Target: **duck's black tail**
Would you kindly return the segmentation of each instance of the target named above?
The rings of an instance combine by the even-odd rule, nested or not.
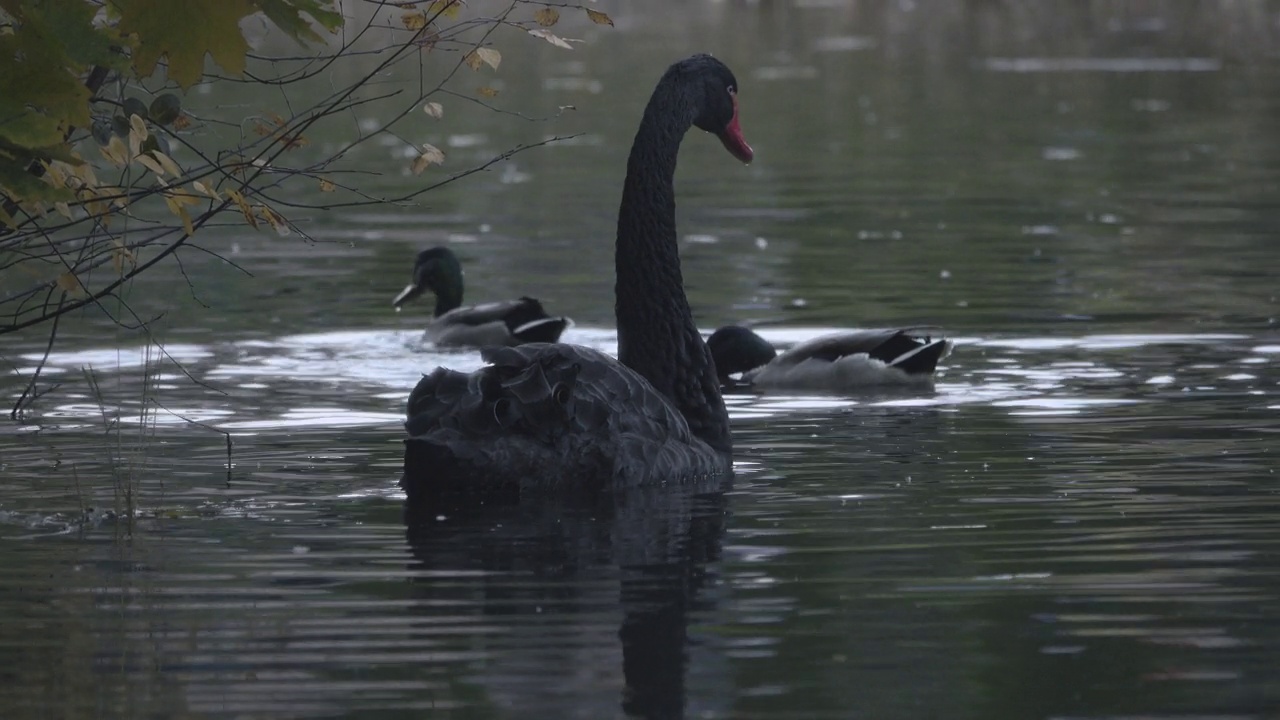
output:
[[[572,323],[567,317],[546,317],[529,321],[511,329],[512,335],[525,343],[557,343],[561,335]]]
[[[934,373],[938,362],[950,352],[952,343],[944,338],[934,339],[926,338],[912,338],[919,344],[894,358],[889,364],[900,369],[910,375],[920,374],[925,375]]]

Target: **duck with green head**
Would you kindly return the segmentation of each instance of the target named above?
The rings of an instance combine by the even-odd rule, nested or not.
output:
[[[572,324],[570,318],[549,316],[538,300],[530,297],[463,307],[463,272],[457,256],[447,247],[435,247],[417,254],[412,282],[392,300],[397,309],[429,289],[436,297],[434,316],[425,333],[425,338],[440,347],[451,346],[513,346],[531,342],[557,342],[563,331]]]
[[[931,387],[938,362],[950,353],[953,343],[945,338],[934,338],[911,329],[866,330],[825,335],[802,342],[779,354],[772,344],[746,327],[732,325],[718,328],[706,341],[724,389],[757,391],[817,391],[849,393],[894,387],[921,388]]]

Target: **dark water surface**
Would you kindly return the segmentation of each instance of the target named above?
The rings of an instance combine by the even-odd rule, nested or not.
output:
[[[504,39],[503,105],[537,118],[576,105],[555,121],[525,122],[447,101],[444,121],[423,118],[418,139],[444,147],[455,169],[552,134],[581,134],[440,190],[413,207],[300,214],[314,242],[230,229],[209,230],[203,242],[254,275],[195,252],[182,256],[192,287],[172,267],[139,279],[129,298],[140,314],[166,313],[153,327],[163,352],[96,315],[66,323],[44,373],[58,383],[23,423],[0,423],[0,704],[4,718],[522,717],[925,718],[1273,718],[1280,712],[1280,350],[1277,233],[1280,229],[1280,84],[1275,3],[848,3],[602,3],[619,28],[566,27],[585,42],[570,53],[521,36]],[[958,341],[933,394],[846,397],[731,396],[738,476],[725,495],[652,491],[593,501],[406,519],[397,487],[403,399],[421,373],[439,364],[478,367],[475,354],[436,355],[417,344],[427,305],[390,311],[417,249],[448,241],[463,258],[471,301],[533,293],[578,321],[565,339],[612,350],[612,231],[627,146],[652,83],[668,62],[697,50],[715,51],[740,77],[743,126],[758,161],[744,169],[701,133],[686,140],[678,180],[684,273],[701,326],[748,321],[784,345],[832,328],[936,324]],[[44,336],[5,337],[0,392],[12,401],[44,351]],[[368,188],[388,192],[413,184],[401,146],[366,143],[362,160],[384,169]],[[279,98],[232,98],[217,86],[190,102],[270,108]],[[316,187],[296,187],[298,201],[320,202]]]

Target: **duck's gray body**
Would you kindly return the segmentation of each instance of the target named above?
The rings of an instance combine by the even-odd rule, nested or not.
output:
[[[519,299],[455,308],[432,320],[424,334],[424,339],[439,347],[470,347],[511,346],[532,342],[555,342],[572,323],[567,317],[548,317],[537,299],[524,297]]]
[[[903,329],[871,330],[831,334],[808,340],[778,354],[768,342],[750,330],[735,325],[718,329],[708,341],[722,381],[727,387],[748,387],[759,391],[790,390],[849,392],[895,387],[926,388],[932,385],[937,363],[949,354],[953,343],[945,338],[933,338]],[[740,374],[737,381],[729,376]]]
[[[915,338],[899,330],[884,330],[830,335],[803,342],[785,351],[763,367],[745,373],[742,379],[755,387],[766,389],[808,389],[844,391],[895,385],[926,387],[932,384],[936,362],[949,354],[951,342],[944,339]],[[899,343],[908,348],[890,357],[877,351],[893,343]],[[912,362],[928,358],[927,363]]]

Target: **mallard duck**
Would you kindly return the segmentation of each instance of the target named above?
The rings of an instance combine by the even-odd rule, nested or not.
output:
[[[463,292],[463,272],[456,256],[448,247],[435,247],[419,253],[415,262],[412,282],[394,298],[393,305],[396,309],[430,289],[436,296],[434,318],[426,330],[425,338],[440,347],[453,346],[481,347],[494,345],[509,346],[532,342],[557,342],[563,331],[573,323],[568,317],[549,317],[538,300],[531,297],[461,307]]]
[[[927,386],[932,382],[937,363],[951,351],[952,343],[948,339],[917,335],[906,329],[871,330],[831,334],[803,342],[779,354],[769,342],[749,329],[739,326],[725,326],[716,330],[707,340],[721,383],[726,387],[747,387],[762,390],[821,390],[839,392],[853,392],[870,388],[897,385]],[[731,377],[739,374],[741,379]]]
[[[660,79],[646,107],[629,155],[618,218],[615,252],[618,359],[582,346],[537,343],[482,350],[487,366],[468,374],[439,367],[420,381],[409,396],[406,426],[405,471],[402,481],[410,506],[451,498],[518,497],[524,493],[571,492],[731,477],[732,465],[729,421],[710,354],[695,324],[683,286],[676,231],[673,178],[681,139],[692,126],[716,134],[730,153],[746,164],[754,154],[743,138],[738,119],[737,82],[729,68],[709,55],[698,55],[673,64]]]

